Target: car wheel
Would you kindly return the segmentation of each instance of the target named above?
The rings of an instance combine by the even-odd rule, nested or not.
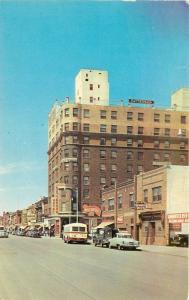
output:
[[[95,243],[94,245],[96,248],[97,244],[97,243]]]

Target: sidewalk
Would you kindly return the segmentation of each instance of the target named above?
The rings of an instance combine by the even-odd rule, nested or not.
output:
[[[167,255],[178,256],[185,257],[187,258],[189,253],[188,251],[189,249],[187,248],[171,246],[165,246],[147,245],[140,245],[140,249],[144,250],[142,251],[157,253]]]

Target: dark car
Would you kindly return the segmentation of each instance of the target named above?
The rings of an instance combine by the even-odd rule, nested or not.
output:
[[[187,247],[188,247],[188,245],[189,235],[187,234],[177,234],[172,238],[170,240],[170,245],[174,246]]]
[[[104,247],[104,246],[109,247],[109,240],[115,236],[118,231],[117,229],[113,229],[109,227],[106,227],[101,229],[101,228],[97,230],[97,234],[96,232],[94,239],[93,237],[93,241],[95,246],[99,246]]]

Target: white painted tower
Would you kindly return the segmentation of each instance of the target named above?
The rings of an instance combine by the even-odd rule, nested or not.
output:
[[[106,71],[99,70],[81,69],[75,79],[75,95],[76,103],[84,104],[103,105],[109,105],[109,91],[108,72]]]

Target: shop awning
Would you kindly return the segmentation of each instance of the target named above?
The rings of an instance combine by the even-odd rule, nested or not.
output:
[[[114,222],[103,222],[96,227],[93,229],[104,228],[107,226],[114,224]]]

